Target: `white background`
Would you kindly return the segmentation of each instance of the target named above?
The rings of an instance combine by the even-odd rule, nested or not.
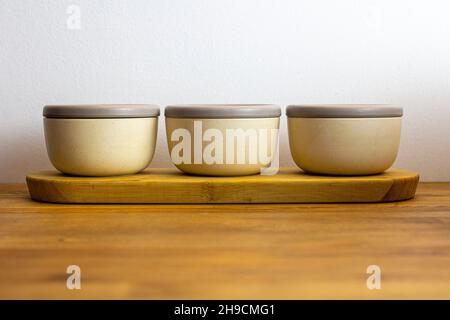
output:
[[[450,181],[450,1],[361,1],[342,1],[192,0],[116,0],[0,0],[0,182],[22,182],[27,172],[51,167],[46,155],[42,129],[42,108],[45,104],[102,103],[155,103],[162,106],[175,103],[275,103],[284,106],[291,103],[391,103],[403,105],[405,113],[401,148],[396,166],[420,171],[423,180]],[[163,122],[161,118],[158,147],[152,166],[167,166],[170,162],[166,145]],[[81,11],[81,30],[72,30],[67,28],[67,9],[70,4],[78,5]],[[281,165],[292,165],[287,142],[286,123],[283,118],[281,154]]]

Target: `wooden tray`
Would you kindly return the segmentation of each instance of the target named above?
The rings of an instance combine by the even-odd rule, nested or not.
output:
[[[79,177],[67,176],[55,171],[45,171],[28,175],[26,179],[31,198],[40,201],[59,203],[163,203],[167,204],[184,203],[334,203],[357,202],[384,202],[405,200],[414,197],[419,178],[417,173],[399,169],[392,169],[380,175],[352,177],[321,176],[306,174],[297,169],[282,169],[277,175],[269,176],[217,177],[203,177],[186,175],[174,169],[150,169],[135,175],[112,177]]]

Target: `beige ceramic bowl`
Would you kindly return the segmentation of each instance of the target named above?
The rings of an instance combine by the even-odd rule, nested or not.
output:
[[[280,107],[272,105],[250,105],[185,105],[169,106],[165,108],[166,131],[170,155],[173,163],[183,172],[196,175],[221,176],[233,176],[257,174],[261,172],[261,169],[269,166],[276,149],[278,141],[279,118],[281,114]]]
[[[54,167],[63,173],[81,176],[111,176],[137,173],[147,167],[153,158],[156,142],[159,107],[152,105],[80,105],[58,106],[44,107],[44,127],[47,150],[49,158]]]
[[[332,175],[367,175],[380,173],[391,167],[395,160],[399,149],[402,116],[403,114],[402,108],[386,105],[292,105],[287,107],[289,139],[291,154],[297,166],[307,172]]]

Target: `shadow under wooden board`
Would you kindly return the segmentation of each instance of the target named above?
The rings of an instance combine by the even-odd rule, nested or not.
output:
[[[322,176],[306,174],[297,169],[281,169],[277,175],[267,176],[262,175],[231,177],[211,177],[186,175],[175,169],[149,169],[135,175],[111,177],[81,177],[67,176],[55,171],[44,171],[28,175],[26,180],[31,198],[38,201],[58,203],[155,203],[164,204],[197,203],[337,203],[360,202],[385,202],[405,200],[414,197],[419,178],[417,173],[410,171],[398,169],[392,169],[380,175],[350,177]]]

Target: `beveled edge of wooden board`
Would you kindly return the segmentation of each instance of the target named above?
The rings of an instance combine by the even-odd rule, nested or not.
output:
[[[416,172],[400,169],[391,169],[379,175],[363,176],[324,176],[307,174],[296,168],[282,168],[277,175],[262,175],[227,177],[193,176],[184,174],[176,169],[150,168],[138,174],[112,177],[85,177],[67,176],[55,171],[43,171],[29,174],[26,178],[28,188],[31,198],[38,201],[58,203],[85,203],[146,204],[218,203],[338,203],[361,202],[386,202],[406,200],[414,197],[420,175]],[[120,184],[121,192],[116,192]]]

